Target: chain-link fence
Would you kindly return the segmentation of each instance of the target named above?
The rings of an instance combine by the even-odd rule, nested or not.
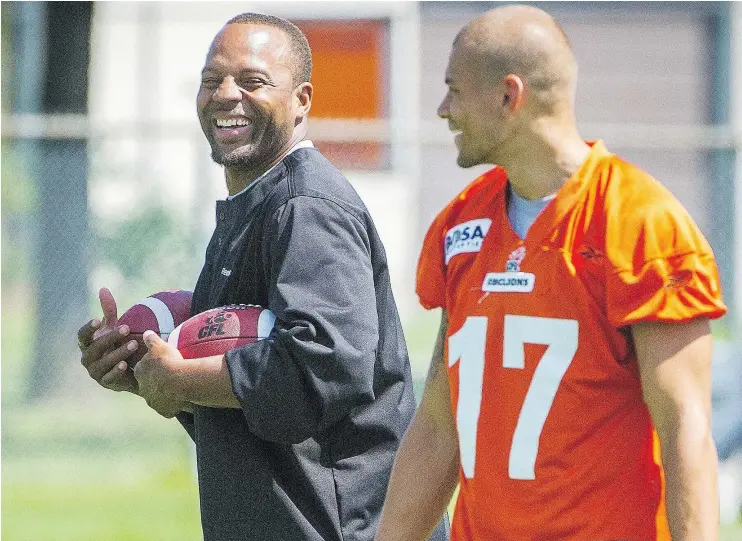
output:
[[[213,223],[214,201],[226,194],[221,170],[210,161],[209,150],[196,122],[194,101],[200,67],[209,40],[229,12],[261,8],[291,18],[308,19],[305,9],[296,4],[251,5],[156,3],[148,7],[134,3],[92,6],[91,48],[85,86],[90,92],[83,111],[66,110],[49,97],[61,87],[44,90],[46,66],[56,44],[42,35],[50,26],[46,3],[3,3],[2,237],[2,356],[3,406],[10,409],[50,400],[57,404],[102,400],[77,361],[76,329],[99,311],[95,295],[100,286],[110,287],[119,302],[119,314],[139,299],[163,289],[193,289]],[[738,13],[728,6],[617,4],[579,6],[559,3],[553,10],[571,37],[582,69],[576,110],[584,136],[604,138],[609,148],[648,170],[669,187],[689,209],[715,248],[729,304],[738,312],[734,287],[742,244],[733,234],[739,218],[739,166],[742,141],[732,104],[742,101],[735,84],[742,61],[736,63]],[[432,3],[346,3],[335,16],[329,7],[317,3],[317,12],[327,19],[353,19],[354,5],[364,19],[381,20],[383,46],[379,48],[385,81],[379,117],[362,120],[310,117],[310,138],[344,170],[368,205],[384,240],[417,376],[424,374],[436,324],[435,316],[418,309],[413,291],[414,271],[422,236],[433,215],[481,169],[463,171],[455,166],[455,150],[444,122],[436,119],[435,110],[444,93],[443,76],[449,46],[458,28],[484,6],[479,3],[438,2]],[[734,320],[731,316],[714,329],[720,342],[715,401],[720,449],[725,458],[739,452],[742,381]],[[742,497],[732,484],[727,501]]]

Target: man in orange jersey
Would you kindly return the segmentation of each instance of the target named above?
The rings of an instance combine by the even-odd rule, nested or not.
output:
[[[473,182],[438,215],[427,233],[419,263],[417,292],[425,308],[442,307],[442,320],[421,405],[398,452],[376,541],[424,539],[438,522],[459,482],[460,488],[453,519],[452,539],[486,541],[712,541],[718,537],[717,458],[710,430],[710,376],[711,338],[708,320],[725,314],[713,252],[686,211],[667,190],[647,174],[610,153],[602,142],[585,143],[576,129],[573,111],[576,63],[566,36],[549,15],[533,7],[507,6],[489,11],[471,22],[456,36],[446,74],[448,91],[438,111],[455,134],[459,165],[498,164]]]

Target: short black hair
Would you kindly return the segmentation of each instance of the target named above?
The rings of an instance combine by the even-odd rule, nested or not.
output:
[[[291,53],[291,66],[293,81],[295,85],[310,81],[312,69],[312,63],[311,50],[307,39],[305,35],[296,25],[285,19],[278,17],[264,14],[247,12],[238,15],[230,19],[226,24],[260,24],[275,27],[285,32],[290,39]]]

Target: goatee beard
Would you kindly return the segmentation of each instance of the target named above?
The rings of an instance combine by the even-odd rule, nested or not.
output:
[[[249,167],[253,161],[251,157],[234,152],[225,153],[212,148],[211,157],[213,161],[219,165],[226,167]]]

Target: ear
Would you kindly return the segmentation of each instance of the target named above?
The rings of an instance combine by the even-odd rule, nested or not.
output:
[[[522,107],[525,96],[525,86],[520,76],[513,74],[509,74],[504,77],[503,82],[504,87],[503,106],[513,113]]]
[[[294,90],[294,95],[298,105],[297,110],[297,117],[300,118],[307,116],[311,107],[311,104],[313,92],[313,88],[312,84],[308,82],[304,82]]]

